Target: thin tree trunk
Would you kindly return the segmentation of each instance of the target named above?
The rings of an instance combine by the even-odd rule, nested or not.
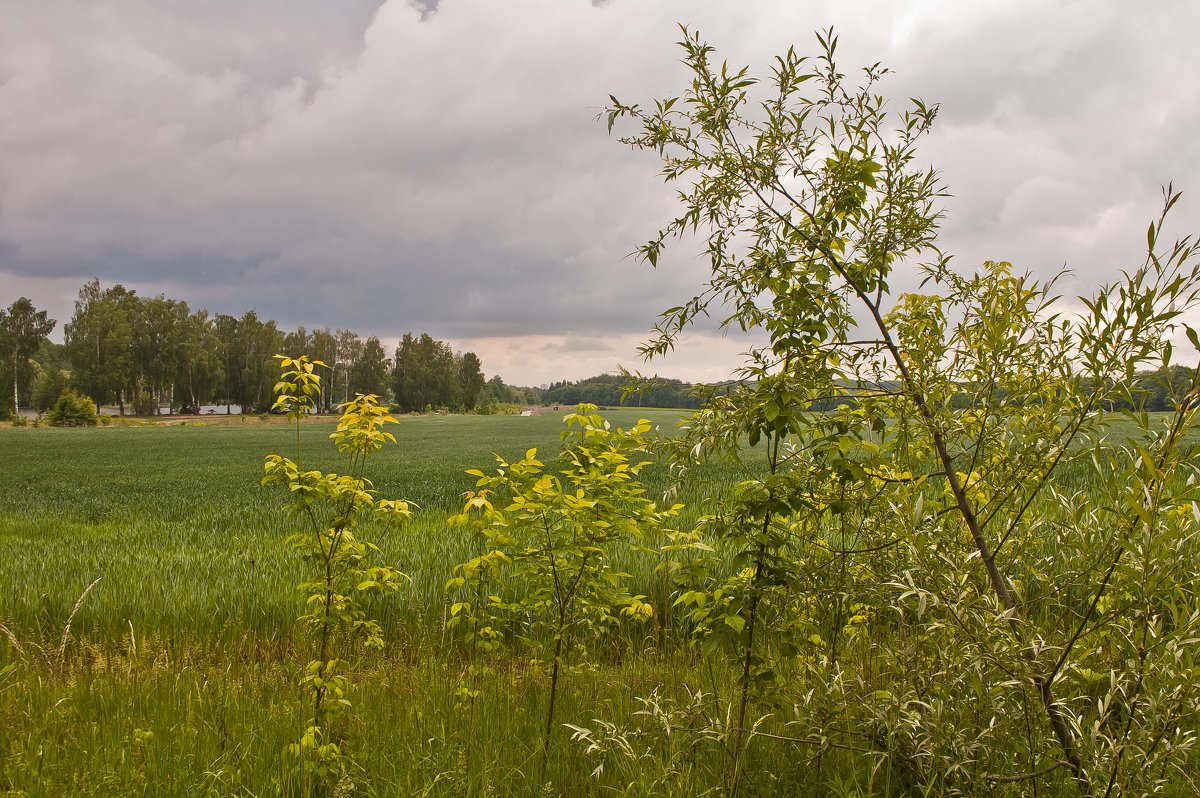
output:
[[[956,507],[969,532],[987,572],[990,585],[1007,613],[1009,627],[1032,671],[1032,682],[1037,690],[1052,729],[1082,795],[1090,798],[1094,791],[1077,749],[1073,733],[1061,705],[1054,696],[1051,679],[1041,672],[1037,654],[1030,644],[1019,609],[999,569],[975,511],[958,476],[947,444],[936,424],[934,415],[902,357],[877,307],[859,292],[874,319],[884,342],[929,432],[935,453],[942,467]]]
[[[327,675],[327,665],[331,631],[334,621],[331,608],[334,591],[334,558],[339,542],[341,531],[339,530],[331,537],[326,558],[324,618],[322,622],[319,655],[318,677],[323,681],[316,691],[314,707],[314,726],[322,727],[321,716],[323,699],[326,691],[324,681]],[[297,450],[297,462],[301,459]],[[318,531],[318,544],[320,541],[320,535]]]
[[[550,700],[547,715],[543,741],[540,783],[545,784],[548,764],[548,757],[557,697],[557,685],[559,677],[560,660],[562,645],[562,631],[560,630],[555,645],[550,691]]]
[[[736,794],[740,775],[740,759],[743,754],[745,735],[745,721],[748,703],[755,628],[759,595],[757,591],[757,583],[761,576],[764,552],[761,546],[754,579],[755,592],[751,599],[747,623],[749,630],[742,671],[740,701],[731,764],[731,774],[729,782],[729,793],[730,798]]]

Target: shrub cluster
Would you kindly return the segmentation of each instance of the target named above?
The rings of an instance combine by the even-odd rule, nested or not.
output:
[[[52,426],[69,427],[96,426],[99,421],[99,417],[95,410],[94,403],[91,398],[77,393],[73,390],[67,389],[60,394],[58,399],[45,416],[46,423]]]

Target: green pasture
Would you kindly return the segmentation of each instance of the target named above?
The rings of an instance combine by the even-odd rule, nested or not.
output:
[[[92,429],[0,428],[0,545],[5,553],[0,576],[0,619],[22,639],[56,639],[77,598],[95,579],[100,579],[74,617],[76,628],[99,640],[142,631],[171,639],[245,637],[246,630],[286,636],[296,607],[301,566],[283,540],[292,530],[279,492],[259,485],[264,454],[294,454],[295,432],[281,420],[236,422],[231,424],[123,426]],[[413,416],[392,427],[398,440],[371,457],[368,473],[381,497],[408,499],[419,507],[412,522],[402,529],[370,529],[366,535],[383,549],[383,558],[411,578],[411,587],[378,611],[396,621],[428,623],[441,617],[442,589],[452,565],[471,556],[473,543],[444,523],[475,483],[466,468],[492,469],[495,455],[517,459],[531,446],[550,459],[558,452],[562,413],[535,416]],[[730,465],[712,465],[693,472],[684,492],[675,499],[687,505],[684,524],[702,509],[707,495],[749,475]],[[312,418],[303,425],[302,458],[306,467],[337,471],[344,465],[328,440],[334,420]],[[614,425],[627,425],[645,416],[670,435],[682,417],[679,411],[621,409],[605,413]],[[655,466],[642,475],[651,495],[662,495],[671,484],[665,468]],[[1056,479],[1070,489],[1086,488],[1087,468],[1067,468]],[[746,456],[753,469],[757,451]],[[1124,434],[1119,422],[1110,434]]]
[[[8,476],[0,497],[0,543],[6,551],[6,566],[0,573],[0,617],[20,637],[41,639],[58,635],[76,599],[89,584],[100,578],[75,617],[75,627],[101,639],[128,633],[151,633],[171,639],[242,637],[247,629],[285,636],[299,605],[294,585],[301,579],[301,565],[282,539],[292,531],[279,491],[259,486],[265,453],[294,454],[294,428],[278,423],[223,426],[157,426],[90,429],[0,429],[0,472]],[[420,507],[411,523],[400,529],[372,529],[366,534],[412,582],[392,606],[376,608],[386,617],[419,616],[426,620],[440,614],[442,588],[452,565],[471,556],[473,542],[447,528],[446,517],[462,508],[463,494],[475,485],[468,468],[491,469],[495,455],[517,459],[531,446],[552,459],[558,449],[562,413],[530,417],[428,416],[405,418],[395,430],[398,445],[385,446],[369,463],[369,475],[381,496],[413,501]],[[328,440],[335,422],[316,418],[303,425],[302,458],[306,467],[337,471],[344,465]],[[676,411],[610,412],[613,424],[629,424],[646,415],[669,432],[681,417]],[[651,489],[660,492],[667,488],[667,474],[659,469],[646,473]]]
[[[115,426],[92,429],[0,428],[0,755],[0,796],[273,795],[280,792],[281,750],[294,739],[310,709],[296,684],[312,644],[297,626],[304,566],[284,540],[292,526],[278,490],[259,486],[264,454],[294,452],[295,430],[281,421],[249,419],[179,425]],[[347,795],[534,796],[545,674],[519,656],[499,659],[472,711],[458,692],[469,683],[466,656],[446,639],[444,585],[453,565],[477,553],[478,544],[445,524],[475,482],[463,470],[493,467],[493,454],[516,459],[532,446],[551,459],[558,449],[562,413],[530,417],[421,416],[401,419],[396,439],[369,462],[368,472],[381,496],[409,499],[421,507],[402,530],[367,527],[365,534],[412,583],[370,610],[383,622],[389,648],[381,655],[354,652],[354,710],[339,722],[355,771],[346,774]],[[596,718],[624,721],[653,734],[638,757],[587,755],[564,726],[551,755],[549,795],[720,795],[725,760],[717,749],[697,750],[653,724],[669,722],[647,708],[648,695],[674,709],[670,724],[687,720],[690,702],[700,701],[716,715],[738,681],[728,665],[672,643],[669,590],[654,581],[649,556],[621,565],[634,575],[635,591],[652,596],[660,610],[660,629],[638,628],[593,656],[599,665],[572,674],[558,715],[563,722],[596,729]],[[886,766],[829,776],[859,754],[834,749],[817,753],[764,738],[754,742],[740,796],[790,794],[823,773],[823,795],[917,795],[903,773]],[[733,466],[706,466],[678,499],[689,505],[682,526],[696,517],[708,498],[746,475]],[[334,421],[310,418],[302,427],[303,463],[329,471],[343,466],[328,440]],[[891,645],[886,635],[847,662],[872,689],[898,677],[875,663],[876,646]],[[621,410],[605,413],[614,424],[627,425],[644,415],[670,434],[680,412]],[[760,730],[786,739],[791,710],[785,699],[769,705]],[[669,488],[666,469],[654,465],[643,476],[653,496]],[[1057,479],[1071,490],[1086,488],[1087,469],[1065,469]]]
[[[0,545],[5,553],[0,574],[0,654],[0,725],[0,795],[58,795],[69,788],[81,795],[269,795],[280,776],[279,752],[293,739],[308,710],[296,686],[310,643],[294,622],[302,610],[296,586],[305,568],[283,538],[293,530],[278,490],[259,486],[265,453],[294,454],[295,431],[279,418],[79,429],[0,428]],[[413,520],[401,529],[367,528],[366,535],[412,584],[371,611],[384,622],[390,648],[383,656],[363,660],[355,699],[353,759],[364,772],[357,781],[379,795],[451,794],[518,795],[534,780],[542,674],[518,661],[501,668],[499,689],[487,691],[476,711],[474,742],[488,783],[465,772],[460,751],[465,733],[455,692],[463,677],[443,633],[444,586],[453,564],[471,557],[477,544],[445,523],[475,483],[463,470],[494,467],[496,455],[516,459],[534,445],[549,459],[557,453],[563,412],[530,417],[424,416],[401,419],[396,439],[369,462],[369,475],[381,496],[406,498],[420,506]],[[576,676],[578,687],[564,694],[563,718],[586,721],[592,713],[631,715],[636,697],[660,685],[660,654],[614,658],[606,668]],[[344,465],[328,440],[334,420],[308,419],[301,430],[302,455],[305,466],[335,471]],[[558,779],[590,790],[592,764],[566,744],[556,752]],[[617,410],[605,414],[617,426],[648,416],[668,435],[681,418],[680,412]],[[697,665],[681,652],[670,656],[670,673],[693,671]],[[644,473],[653,492],[669,486],[664,468]],[[716,481],[741,478],[730,468],[707,472]],[[644,579],[650,564],[634,564]]]

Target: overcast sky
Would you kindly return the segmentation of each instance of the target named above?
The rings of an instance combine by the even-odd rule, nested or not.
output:
[[[687,78],[676,42],[678,21],[698,30],[725,57],[765,76],[770,58],[790,46],[812,53],[814,29],[835,26],[844,70],[881,60],[897,74],[882,87],[891,98],[919,96],[943,109],[921,155],[940,170],[951,191],[942,243],[962,267],[1001,258],[1038,273],[1073,269],[1066,291],[1084,292],[1140,261],[1145,229],[1169,180],[1185,192],[1174,219],[1180,232],[1200,229],[1200,3],[1031,0],[688,2],[553,0],[204,0],[6,0],[0,7],[0,304],[24,295],[65,324],[80,286],[91,277],[236,316],[251,308],[285,326],[340,327],[392,339],[407,331],[426,332],[481,355],[486,373],[520,385],[584,377],[625,365],[689,380],[727,377],[746,341],[695,332],[673,357],[644,366],[634,352],[659,311],[692,295],[705,271],[686,246],[654,271],[625,256],[666,222],[674,208],[653,156],[622,148],[593,117],[610,93],[634,103],[681,92]]]

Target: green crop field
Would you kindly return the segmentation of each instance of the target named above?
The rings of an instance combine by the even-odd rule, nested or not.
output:
[[[259,485],[264,454],[291,451],[295,433],[278,418],[268,423],[234,419],[199,425],[118,426],[96,429],[0,429],[0,546],[5,551],[0,577],[0,653],[12,667],[0,676],[0,787],[12,795],[212,794],[270,794],[280,774],[279,753],[303,720],[303,703],[293,681],[309,654],[295,619],[304,609],[297,588],[304,566],[283,540],[294,528],[277,491]],[[403,419],[396,431],[398,445],[385,447],[370,464],[370,476],[381,495],[403,497],[420,506],[411,522],[399,529],[369,528],[366,534],[412,582],[370,609],[383,623],[390,647],[382,657],[365,657],[355,702],[372,708],[354,735],[355,761],[371,774],[358,780],[380,794],[459,794],[464,787],[454,693],[460,678],[444,634],[444,586],[453,564],[471,557],[474,543],[445,522],[475,482],[464,469],[492,467],[495,454],[516,459],[533,445],[552,458],[559,446],[562,412],[531,417],[424,416]],[[518,793],[529,780],[538,737],[537,714],[518,711],[539,701],[540,678],[515,661],[476,735],[496,742],[488,780],[496,794]],[[653,691],[658,658],[620,656],[603,670],[579,676],[582,688],[566,696],[567,719],[588,720],[588,712],[631,713],[635,696]],[[311,419],[302,427],[307,466],[333,470],[343,466],[327,440],[334,422]],[[557,773],[565,794],[592,788],[590,765],[564,746]],[[613,424],[628,424],[645,415],[669,432],[681,417],[677,411],[609,412]],[[645,472],[651,491],[663,492],[669,483],[663,468]],[[733,469],[709,469],[716,481],[739,478]],[[671,668],[695,667],[682,653]],[[628,564],[645,580],[649,564]]]
[[[284,423],[239,425],[115,427],[96,430],[7,429],[0,432],[0,469],[10,477],[0,499],[0,533],[8,553],[0,584],[4,596],[3,615],[11,629],[38,637],[59,631],[76,598],[95,578],[103,578],[76,615],[76,624],[106,638],[133,630],[183,639],[242,633],[247,625],[285,635],[295,610],[299,563],[282,541],[292,529],[277,492],[259,485],[265,453],[292,451],[293,431]],[[376,530],[369,535],[384,551],[383,559],[398,566],[413,582],[399,602],[406,616],[416,607],[437,614],[449,566],[469,556],[469,542],[446,528],[446,517],[461,509],[464,492],[475,486],[467,468],[491,468],[496,455],[514,459],[533,446],[553,457],[559,445],[562,413],[530,417],[430,416],[407,418],[397,430],[398,445],[385,447],[370,464],[371,478],[380,495],[405,498],[419,506],[414,521],[399,530]],[[334,422],[314,420],[304,425],[303,445],[308,466],[334,471],[343,465],[327,440]],[[678,421],[679,413],[620,411],[610,414],[613,424],[629,424],[642,414],[670,430]],[[666,490],[666,475],[660,470],[649,479],[653,489]]]
[[[295,527],[278,489],[259,486],[264,454],[292,452],[295,430],[278,420],[218,419],[200,423],[73,429],[0,428],[0,548],[0,795],[286,795],[285,750],[312,711],[297,683],[311,653],[311,641],[295,619],[305,610],[296,585],[305,579],[305,565],[284,539]],[[399,529],[368,524],[362,535],[380,545],[380,559],[407,575],[402,590],[369,604],[370,615],[380,621],[388,647],[381,653],[352,648],[354,709],[337,727],[350,768],[338,781],[346,795],[718,795],[726,759],[719,743],[704,747],[700,718],[726,718],[739,675],[733,665],[688,646],[685,625],[671,616],[674,593],[655,575],[652,554],[631,554],[617,564],[657,607],[656,620],[606,637],[589,666],[573,669],[556,717],[589,733],[581,742],[563,725],[550,757],[548,787],[536,787],[547,675],[518,650],[496,657],[482,677],[471,677],[471,657],[448,635],[445,584],[454,565],[478,553],[479,542],[446,522],[475,483],[465,468],[491,469],[494,452],[511,461],[535,445],[548,460],[558,451],[561,413],[531,417],[422,416],[402,419],[396,439],[369,463],[369,475],[381,496],[402,497],[419,505],[412,520]],[[801,657],[782,678],[796,677],[797,691],[761,697],[742,795],[795,794],[825,769],[823,795],[917,795],[902,767],[875,765],[864,782],[848,764],[865,756],[850,746],[790,745],[805,663]],[[689,527],[713,497],[762,468],[762,452],[753,449],[747,466],[706,466],[688,483],[679,528]],[[904,645],[891,627],[845,653],[846,675],[883,690],[892,679],[879,648]],[[311,418],[301,426],[306,465],[331,470],[343,467],[328,441],[334,422]],[[669,434],[680,419],[679,412],[621,410],[606,414],[615,425],[627,425],[644,415]],[[1091,472],[1084,464],[1061,470],[1056,483],[1063,491],[1087,491]],[[670,485],[665,468],[653,466],[643,474],[650,494],[659,497]],[[462,697],[471,684],[481,687],[473,706]]]

